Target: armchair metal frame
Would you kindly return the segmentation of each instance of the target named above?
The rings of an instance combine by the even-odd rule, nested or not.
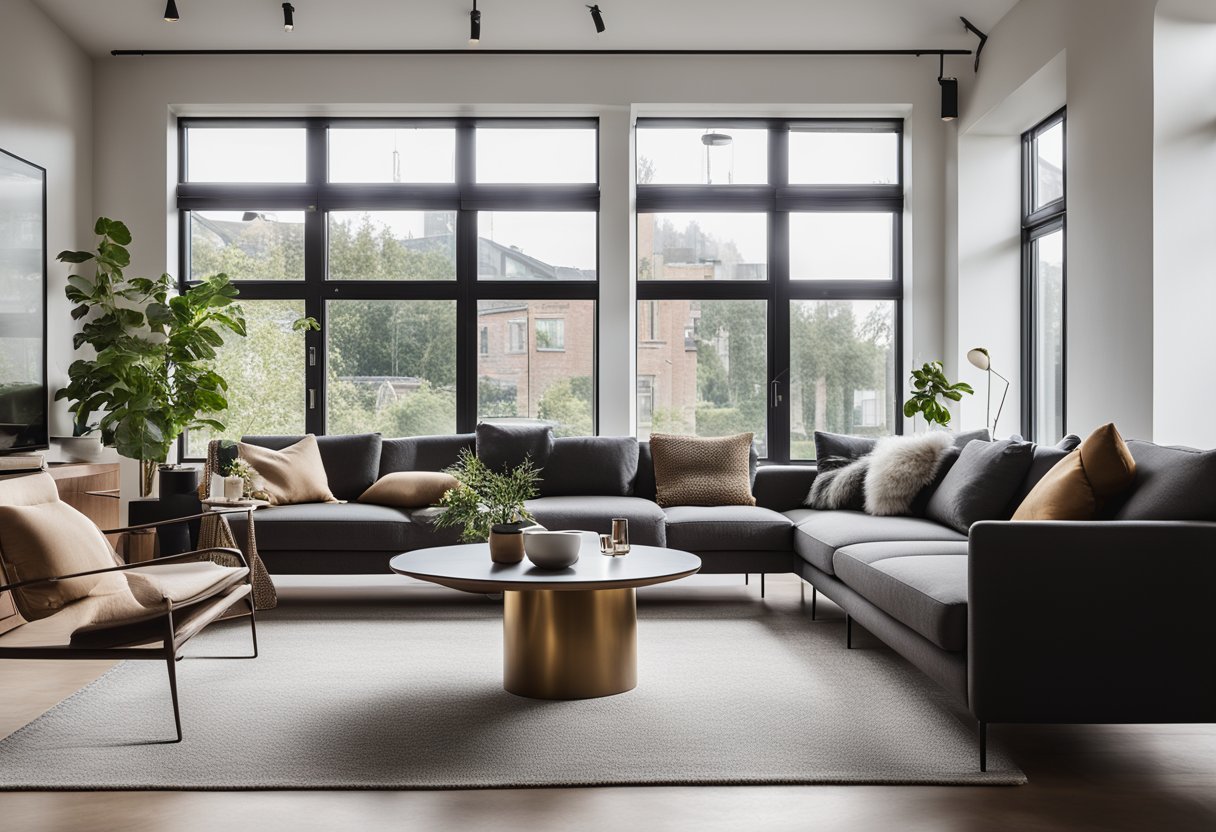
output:
[[[164,613],[150,619],[151,623],[161,618],[160,635],[144,635],[128,643],[102,647],[56,645],[0,647],[0,659],[101,660],[157,660],[166,662],[177,738],[166,742],[181,742],[183,738],[175,663],[185,658],[178,653],[188,641],[216,620],[230,612],[237,603],[243,601],[246,611],[237,612],[233,617],[249,617],[253,654],[245,656],[221,656],[204,658],[250,659],[258,657],[255,607],[253,599],[252,572],[248,571],[244,581],[210,597],[205,596],[176,604],[170,601]],[[0,592],[76,578],[124,571],[177,562],[192,562],[212,554],[223,554],[231,557],[248,570],[249,564],[244,554],[238,549],[212,547],[140,562],[46,578],[33,579],[0,586]],[[108,530],[105,535],[177,524],[205,515],[198,515]],[[175,612],[205,603],[207,607],[199,616],[175,622]]]

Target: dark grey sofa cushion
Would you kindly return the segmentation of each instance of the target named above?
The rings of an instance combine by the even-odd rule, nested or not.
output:
[[[678,506],[665,508],[667,546],[693,552],[712,551],[787,550],[791,547],[793,526],[792,521],[780,513],[760,507],[735,505],[718,507]]]
[[[382,444],[379,477],[389,473],[405,471],[440,471],[456,463],[461,449],[475,452],[475,434],[469,433],[452,435],[407,437],[382,440]]]
[[[877,438],[837,434],[824,431],[815,431],[813,436],[816,452],[816,460],[822,460],[832,457],[847,460],[854,460],[867,455],[872,452],[877,442]]]
[[[537,498],[526,502],[526,506],[540,524],[551,530],[581,530],[605,534],[611,532],[611,519],[616,518],[628,519],[631,544],[663,546],[666,542],[664,513],[654,502],[635,497],[587,496],[554,496]]]
[[[1216,521],[1216,450],[1203,451],[1179,446],[1161,446],[1147,441],[1129,440],[1127,445],[1136,464],[1135,480],[1128,496],[1114,513],[1114,520],[1167,520]]]
[[[554,439],[550,455],[541,475],[540,496],[631,496],[638,469],[639,449],[636,437],[564,437]]]
[[[922,518],[895,516],[875,516],[853,511],[819,511],[811,509],[798,509],[784,513],[794,524],[794,551],[809,563],[824,572],[834,575],[833,556],[839,548],[860,543],[891,541],[966,541],[966,536],[950,528]]]
[[[753,493],[759,506],[781,512],[801,507],[817,474],[817,467],[802,465],[766,465],[758,467],[753,485]]]
[[[551,426],[539,423],[531,424],[499,423],[484,422],[476,426],[476,454],[485,465],[495,471],[514,468],[521,464],[527,456],[535,468],[542,469],[547,466],[554,442]]]
[[[430,526],[413,522],[406,510],[360,503],[332,504],[310,503],[261,509],[254,515],[258,550],[275,551],[332,551],[337,555],[345,551],[372,551],[399,552],[436,545],[445,545],[456,542],[451,534],[436,535]],[[245,540],[244,514],[230,518],[235,539],[243,545]]]
[[[1078,446],[1071,441],[1078,438],[1074,435],[1068,435],[1056,445],[1035,445],[1031,463],[1026,475],[1011,501],[1009,509],[1011,515],[1043,476]]]
[[[653,501],[657,499],[657,490],[654,471],[653,458],[648,441],[640,441],[639,446],[638,474],[634,484],[633,495]],[[758,470],[758,459],[754,444],[749,451],[749,472],[750,480],[754,494]],[[760,497],[755,494],[758,504]]]
[[[326,473],[330,490],[338,500],[355,500],[378,479],[382,447],[382,436],[376,432],[367,434],[317,436],[317,445]],[[242,442],[276,450],[281,450],[301,440],[303,436],[244,436]]]
[[[965,534],[973,523],[982,520],[1003,520],[1009,518],[1011,500],[1025,478],[1033,458],[1034,444],[1001,440],[994,442],[970,442],[962,450],[959,457],[929,501],[926,510],[926,518],[948,526]]]
[[[967,630],[968,542],[873,542],[844,547],[836,552],[833,559],[836,576],[859,594],[942,649],[955,652],[965,649]]]

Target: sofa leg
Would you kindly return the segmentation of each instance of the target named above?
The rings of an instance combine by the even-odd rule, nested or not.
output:
[[[981,720],[978,727],[979,737],[980,772],[987,772],[987,730],[988,726],[986,722]]]
[[[811,619],[814,620],[816,619],[817,596],[817,590],[812,584],[811,612]]]
[[[763,599],[765,596],[765,573],[760,573],[760,597]]]
[[[846,613],[846,649],[852,649],[852,617]]]
[[[745,585],[750,585],[750,574],[746,572],[744,576],[745,580]]]

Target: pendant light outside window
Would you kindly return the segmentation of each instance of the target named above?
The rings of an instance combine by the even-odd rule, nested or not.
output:
[[[167,0],[163,19],[167,22],[176,22],[180,20],[180,17],[176,3],[176,0]]]
[[[282,5],[284,20],[283,28],[285,32],[292,32],[294,29],[294,7],[291,3],[285,2]]]

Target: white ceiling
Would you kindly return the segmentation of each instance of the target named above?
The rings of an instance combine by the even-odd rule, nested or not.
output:
[[[977,38],[965,32],[958,19],[960,13],[988,32],[1018,0],[656,0],[598,0],[607,24],[606,32],[597,36],[583,0],[477,0],[482,14],[482,49],[737,49],[974,48]],[[283,32],[281,0],[177,0],[181,18],[176,24],[163,22],[164,0],[33,0],[90,54],[104,55],[115,49],[467,49],[470,0],[295,0],[295,32]]]

